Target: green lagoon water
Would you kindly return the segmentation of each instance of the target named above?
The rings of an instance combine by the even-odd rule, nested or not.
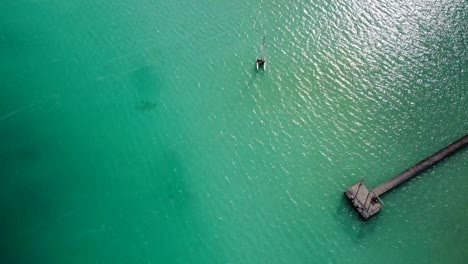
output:
[[[466,0],[418,1],[395,0],[239,1],[195,1],[20,0],[0,2],[0,263],[363,263],[468,263],[468,153],[466,149],[384,197],[385,209],[375,218],[363,223],[345,199],[342,191],[363,177],[374,187],[468,132],[468,6]],[[267,41],[267,71],[255,72],[254,59],[260,54],[263,35]]]

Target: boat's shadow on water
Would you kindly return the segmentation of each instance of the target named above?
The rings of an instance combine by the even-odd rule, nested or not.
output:
[[[379,214],[372,217],[367,220],[362,219],[345,196],[343,194],[337,205],[336,214],[334,215],[335,219],[343,229],[344,233],[348,234],[351,239],[355,241],[359,241],[366,238],[370,235],[375,232],[378,225],[379,219],[381,218]]]

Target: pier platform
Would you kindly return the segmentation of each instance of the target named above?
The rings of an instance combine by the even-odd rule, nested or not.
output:
[[[345,194],[350,201],[359,213],[363,219],[367,219],[379,212],[383,206],[383,203],[376,194],[367,184],[364,180],[362,180],[350,187],[346,190]]]

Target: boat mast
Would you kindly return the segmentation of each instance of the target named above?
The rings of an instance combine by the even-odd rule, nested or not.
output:
[[[263,37],[262,52],[262,58],[264,61],[266,57],[265,52],[265,48],[266,44],[265,40],[265,36]]]

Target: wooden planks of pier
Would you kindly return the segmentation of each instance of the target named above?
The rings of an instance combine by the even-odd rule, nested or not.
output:
[[[345,194],[359,213],[364,219],[367,219],[379,212],[383,206],[383,204],[376,194],[372,191],[364,180],[362,180],[350,187],[346,190]]]
[[[345,192],[346,197],[348,198],[354,207],[364,219],[367,219],[379,212],[383,206],[380,196],[384,194],[406,181],[449,156],[455,153],[468,145],[468,135],[464,136],[433,155],[418,163],[412,167],[398,175],[383,183],[376,188],[372,189],[362,180],[348,188]]]

